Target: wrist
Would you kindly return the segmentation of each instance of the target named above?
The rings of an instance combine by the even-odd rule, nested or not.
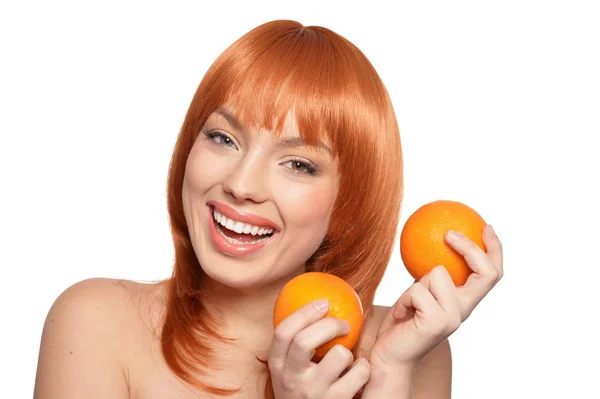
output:
[[[362,399],[370,399],[375,398],[379,399],[396,398],[408,399],[411,398],[412,388],[412,381],[415,365],[409,364],[401,364],[393,366],[382,365],[375,361],[371,363],[371,375],[363,391]]]
[[[413,361],[397,362],[387,362],[383,361],[380,357],[373,353],[372,352],[369,361],[371,366],[372,374],[375,373],[380,378],[385,379],[388,375],[393,377],[399,375],[404,376],[409,375],[412,379],[412,375],[417,366],[419,362],[418,360]]]

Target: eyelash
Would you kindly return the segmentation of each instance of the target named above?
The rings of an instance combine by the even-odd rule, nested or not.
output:
[[[230,146],[227,144],[230,144],[237,149],[237,147],[232,139],[227,135],[217,131],[207,131],[209,132],[204,132],[205,136],[213,141],[217,145],[228,147]],[[300,159],[291,159],[293,160],[286,161],[285,164],[290,163],[294,164],[295,163],[299,165],[304,168],[304,171],[300,171],[289,168],[293,173],[306,174],[313,176],[317,175],[319,171],[317,167],[307,162]],[[218,142],[215,138],[227,139],[231,142],[226,144]]]
[[[220,145],[227,147],[229,147],[229,145],[222,143],[216,141],[215,138],[220,138],[227,139],[231,142],[228,144],[232,144],[236,149],[237,147],[232,139],[228,136],[222,133],[215,131],[209,131],[204,133],[206,137],[207,137],[212,140],[215,144]]]
[[[298,159],[294,159],[284,162],[286,163],[299,164],[306,169],[304,170],[306,171],[301,171],[295,170],[290,168],[291,171],[295,173],[306,174],[313,176],[317,175],[318,171],[317,167],[314,166],[302,160]]]

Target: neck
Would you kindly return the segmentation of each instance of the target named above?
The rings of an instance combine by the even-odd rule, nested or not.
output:
[[[268,353],[274,329],[273,324],[273,310],[276,299],[284,285],[291,279],[303,271],[298,272],[263,286],[247,288],[234,288],[226,286],[205,276],[207,293],[202,302],[209,313],[214,315],[218,323],[220,332],[225,336],[233,338],[237,347],[251,352],[256,355],[267,358]]]

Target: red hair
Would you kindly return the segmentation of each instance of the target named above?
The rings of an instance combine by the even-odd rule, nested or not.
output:
[[[280,131],[288,113],[294,114],[301,137],[309,144],[315,144],[320,137],[326,139],[339,163],[340,183],[327,234],[321,246],[307,261],[307,271],[323,271],[342,277],[358,292],[367,315],[371,308],[375,293],[390,259],[396,237],[402,194],[402,155],[398,125],[388,93],[374,68],[362,52],[346,39],[326,28],[314,26],[305,27],[295,21],[273,21],[253,29],[234,43],[219,56],[204,76],[192,100],[172,155],[168,178],[168,207],[175,252],[175,265],[169,284],[168,302],[161,338],[163,356],[170,369],[182,380],[207,392],[225,395],[236,391],[210,386],[197,378],[215,369],[211,341],[229,339],[219,334],[218,324],[202,304],[204,274],[192,247],[182,206],[182,188],[187,157],[198,134],[210,114],[225,104],[235,104],[236,118],[245,125],[270,129],[276,134]],[[267,383],[267,396],[272,396],[269,377]]]

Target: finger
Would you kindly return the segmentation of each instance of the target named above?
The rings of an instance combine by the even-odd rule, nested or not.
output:
[[[499,275],[498,271],[486,254],[475,242],[460,233],[451,231],[446,236],[447,241],[452,248],[462,255],[468,265],[478,277],[479,280],[487,282],[489,286],[488,291],[495,283]]]
[[[421,279],[421,283],[429,290],[440,306],[445,312],[451,315],[460,315],[460,304],[458,291],[450,275],[445,267],[441,266],[437,266],[428,273]]]
[[[352,365],[354,357],[351,351],[341,345],[334,345],[317,365],[317,374],[319,377],[319,383],[322,383],[326,388],[333,384],[340,376],[344,370]]]
[[[496,270],[491,263],[485,252],[473,241],[459,232],[450,230],[445,237],[447,243],[464,258],[469,267],[477,274],[483,276],[491,274],[495,274]]]
[[[275,329],[270,349],[268,362],[270,366],[274,365],[281,366],[284,364],[292,341],[299,332],[321,319],[326,315],[329,308],[329,302],[315,301],[304,306],[283,320]]]
[[[487,250],[487,255],[489,259],[499,272],[501,278],[503,274],[503,252],[502,245],[499,239],[491,225],[487,225],[483,232],[482,237]]]
[[[351,398],[355,396],[364,385],[368,382],[371,372],[371,368],[369,362],[365,358],[361,358],[356,361],[345,375],[332,384],[329,390],[330,396],[334,398]]]
[[[411,309],[414,308],[416,313],[422,318],[426,318],[435,317],[441,310],[439,305],[429,290],[422,282],[417,282],[410,287],[401,295],[394,308],[393,314],[396,319],[400,320],[404,319],[408,316]]]
[[[350,327],[348,323],[339,319],[331,317],[327,317],[318,321],[299,332],[292,340],[285,362],[285,368],[293,372],[298,372],[304,370],[311,362],[317,348],[335,338],[346,334],[350,331]]]
[[[477,305],[487,294],[491,290],[498,280],[500,275],[499,271],[492,263],[485,252],[476,244],[471,240],[458,232],[449,232],[446,236],[446,240],[450,246],[463,256],[467,264],[474,272],[468,278],[465,284],[458,289],[461,306],[461,317],[463,321],[468,317]]]

